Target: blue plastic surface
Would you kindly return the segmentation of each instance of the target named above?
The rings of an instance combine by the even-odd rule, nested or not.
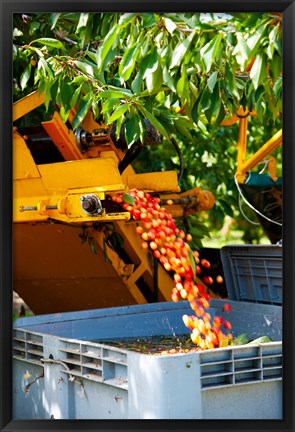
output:
[[[251,302],[278,305],[282,305],[282,246],[276,245],[229,245],[221,248],[221,257],[227,290],[230,299],[236,301]]]
[[[223,419],[282,419],[282,310],[281,306],[255,304],[230,301],[233,310],[229,313],[223,312],[224,300],[211,299],[211,317],[222,315],[231,321],[234,334],[248,333],[250,339],[268,335],[274,342],[262,344],[234,346],[212,350],[160,355],[144,354],[105,344],[101,340],[139,336],[167,335],[172,336],[189,332],[182,322],[182,314],[193,314],[187,301],[151,304],[21,318],[15,322],[13,349],[14,362],[13,369],[13,418],[18,419]]]

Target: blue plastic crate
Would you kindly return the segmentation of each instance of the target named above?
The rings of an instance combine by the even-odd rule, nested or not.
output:
[[[221,248],[221,257],[227,291],[230,299],[236,301],[240,301],[269,304],[278,305],[282,305],[282,246],[278,245],[229,245]]]
[[[158,355],[141,353],[104,343],[119,338],[191,333],[183,324],[181,316],[192,312],[187,301],[158,303],[96,310],[47,315],[18,319],[15,323],[13,343],[13,418],[18,419],[231,419],[282,419],[282,306],[254,304],[228,301],[232,307],[230,314],[223,311],[224,301],[212,298],[210,310],[211,316],[220,315],[231,321],[235,336],[246,332],[252,340],[265,335],[270,337],[273,342],[261,344],[233,346],[196,352]]]

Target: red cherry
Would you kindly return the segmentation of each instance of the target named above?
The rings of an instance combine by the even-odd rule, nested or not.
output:
[[[150,244],[150,248],[153,250],[156,250],[157,249],[157,245],[153,240]]]
[[[161,255],[160,251],[158,250],[154,250],[153,255],[154,253],[155,258],[159,259]]]
[[[214,282],[212,277],[208,276],[205,276],[204,275],[203,280],[206,285],[212,285],[213,283]]]
[[[141,236],[142,239],[146,241],[149,239],[148,233],[147,232],[143,232]]]
[[[232,327],[230,322],[228,321],[224,321],[223,324],[224,328],[230,330]]]
[[[201,265],[205,268],[209,269],[211,266],[210,262],[208,260],[204,259],[201,260]]]
[[[165,262],[167,263],[164,263],[164,267],[166,271],[171,271],[171,266],[169,262]]]
[[[142,242],[142,248],[146,250],[147,248],[148,250],[148,243],[146,242]]]
[[[143,228],[141,226],[137,226],[136,229],[136,233],[140,235],[144,232]]]
[[[193,238],[192,239],[192,235],[188,233],[186,236],[186,241],[191,242]]]
[[[177,228],[175,219],[165,208],[160,206],[160,198],[147,194],[133,187],[128,193],[134,197],[134,204],[123,203],[123,197],[121,193],[111,198],[113,201],[123,205],[123,208],[129,212],[134,220],[140,220],[144,226],[136,226],[136,233],[141,236],[143,249],[149,248],[153,251],[153,255],[159,260],[164,267],[166,271],[174,271],[174,276],[175,286],[172,290],[171,297],[172,301],[178,302],[179,298],[188,300],[190,305],[196,316],[184,318],[184,322],[192,332],[192,341],[198,345],[200,349],[206,349],[220,346],[225,337],[220,328],[223,321],[221,317],[214,317],[212,327],[210,314],[206,311],[209,307],[210,296],[205,290],[204,286],[200,284],[195,284],[194,280],[195,276],[191,264],[191,260],[189,255],[190,247],[188,243],[192,241],[192,237],[189,233],[185,235],[184,231]],[[193,255],[196,263],[196,273],[199,274],[202,272],[201,266],[208,269],[212,266],[209,261],[205,259],[200,260],[199,251],[193,251]],[[213,277],[204,275],[203,280],[207,285],[213,284]],[[229,321],[224,321],[224,328],[229,329],[232,327]],[[216,277],[216,283],[223,283],[223,279],[220,275]],[[230,305],[226,303],[224,306],[224,311],[230,311]]]
[[[153,231],[149,231],[148,234],[148,239],[150,240],[154,240],[155,238],[155,233]]]
[[[225,303],[223,307],[223,310],[227,312],[230,312],[232,308],[230,304],[226,303]]]

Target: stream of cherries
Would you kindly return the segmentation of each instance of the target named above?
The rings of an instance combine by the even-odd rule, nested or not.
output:
[[[160,199],[138,189],[131,189],[128,193],[114,195],[111,199],[130,213],[135,221],[142,222],[136,228],[136,233],[141,237],[143,249],[152,251],[153,255],[163,266],[165,270],[173,274],[174,284],[171,295],[172,301],[187,300],[195,314],[190,316],[186,314],[182,317],[185,326],[191,330],[191,339],[201,350],[216,348],[225,345],[227,341],[232,339],[230,322],[219,316],[214,316],[213,321],[207,310],[210,306],[210,296],[202,283],[198,283],[197,278],[201,281],[202,273],[202,267],[207,269],[212,266],[208,260],[199,258],[199,251],[192,251],[189,244],[193,237],[177,227],[175,220],[165,207],[160,206]],[[210,285],[214,280],[209,276],[204,276],[202,280],[206,285]],[[223,309],[228,313],[231,309],[230,304],[225,303]],[[166,204],[174,204],[169,199]]]

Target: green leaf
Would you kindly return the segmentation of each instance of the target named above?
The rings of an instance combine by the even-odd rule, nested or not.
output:
[[[61,118],[63,122],[66,122],[68,118],[70,111],[71,110],[66,111],[63,105],[60,109],[60,112],[59,113]]]
[[[190,262],[194,275],[195,277],[196,275],[196,264],[195,259],[193,253],[191,249],[188,250],[188,255]]]
[[[61,14],[62,13],[53,13],[49,15],[51,16],[50,17],[51,29],[52,31],[55,28],[59,18]]]
[[[44,73],[45,77],[47,77],[48,76],[53,78],[54,76],[52,70],[49,66],[48,64],[43,57],[41,57],[38,62],[38,69],[40,70],[42,69]]]
[[[281,56],[275,53],[272,60],[271,67],[271,73],[275,80],[279,77],[282,71],[282,60]]]
[[[202,110],[205,111],[210,108],[211,104],[211,95],[208,89],[209,88],[205,88],[202,93],[199,104],[199,112],[200,114]]]
[[[103,113],[107,113],[115,110],[121,103],[119,99],[118,99],[115,98],[105,99],[102,105],[101,112]]]
[[[135,94],[139,94],[141,92],[142,86],[142,80],[143,82],[141,71],[139,70],[136,75],[133,81],[132,82],[131,87],[132,89]]]
[[[96,66],[96,53],[88,50],[85,50],[85,54],[87,54],[87,55],[92,61]]]
[[[282,77],[279,77],[273,87],[273,91],[276,98],[278,96],[282,89]]]
[[[225,115],[225,110],[223,104],[224,103],[220,103],[220,109],[217,117],[214,124],[215,126],[219,126],[223,119],[224,119]]]
[[[124,193],[122,196],[124,202],[126,202],[128,204],[133,205],[135,204],[135,200],[133,196],[127,193]]]
[[[191,234],[197,237],[202,238],[210,233],[207,227],[203,226],[196,227],[194,226],[190,231]]]
[[[31,22],[29,30],[29,34],[32,35],[40,28],[40,23],[35,21]]]
[[[87,23],[85,29],[83,26],[83,30],[79,32],[81,46],[84,50],[84,48],[90,41],[92,37],[93,23],[93,19],[91,15],[89,15],[89,19],[87,19]],[[96,65],[96,61],[95,59],[95,63]]]
[[[259,50],[261,41],[263,37],[265,31],[267,27],[267,23],[266,25],[260,27],[256,29],[254,34],[250,37],[247,40],[247,44],[249,48],[249,56],[250,60],[253,56],[255,56],[257,51]]]
[[[77,102],[79,96],[81,92],[81,86],[79,87],[75,90],[73,95],[72,96],[70,103],[71,108],[74,108]]]
[[[197,124],[199,116],[200,106],[199,108],[200,103],[200,100],[202,96],[202,92],[201,94],[195,102],[192,108],[191,112],[191,116],[195,124]]]
[[[235,345],[233,346],[248,344],[249,340],[248,334],[244,333],[233,339],[233,340],[230,344],[230,345]]]
[[[169,18],[166,17],[163,19],[164,23],[164,24],[169,33],[172,35],[174,31],[177,27],[177,26],[174,21],[173,21]]]
[[[243,79],[236,78],[235,81],[236,86],[239,90],[243,90],[244,91],[246,85],[246,81],[241,80]]]
[[[100,95],[102,99],[111,99],[109,98],[116,99],[122,99],[126,98],[126,93],[120,90],[106,90],[101,92]]]
[[[255,92],[255,102],[257,103],[259,100],[263,95],[265,91],[265,89],[263,85],[260,85]]]
[[[91,107],[93,114],[93,116],[94,120],[98,119],[100,116],[100,109],[96,100],[93,100]]]
[[[230,217],[234,217],[234,214],[232,208],[225,200],[221,199],[218,199],[219,203],[223,209],[225,213],[226,214],[230,216]]]
[[[272,340],[267,336],[263,336],[261,337],[260,337],[248,343],[248,345],[253,345],[265,343],[272,342]]]
[[[73,61],[73,62],[77,67],[78,69],[88,76],[90,76],[92,79],[94,76],[94,74],[93,67],[87,63],[79,61]]]
[[[51,93],[51,87],[53,83],[53,81],[47,81],[44,91],[44,104],[47,112],[48,110],[50,101],[52,100]]]
[[[23,91],[25,89],[30,78],[31,72],[31,65],[32,64],[28,63],[25,68],[22,74],[21,75],[20,80],[20,84]]]
[[[60,81],[60,79],[55,79],[53,83],[50,90],[52,100],[56,100],[58,91],[59,91]]]
[[[126,121],[125,128],[125,136],[128,147],[129,146],[139,139],[140,135],[140,125],[139,127],[140,120],[138,115],[136,115]]]
[[[109,86],[110,91],[117,91],[121,92],[124,96],[126,99],[126,97],[129,98],[133,96],[134,96],[132,92],[131,91],[131,90],[123,88],[117,87],[110,85]]]
[[[125,26],[137,16],[137,13],[125,13],[121,15],[118,24],[120,26]]]
[[[144,28],[148,28],[154,26],[156,24],[156,20],[154,16],[154,14],[150,13],[144,13],[143,16],[143,26]]]
[[[237,33],[237,37],[239,50],[243,59],[245,60],[249,60],[249,49],[247,44],[244,38],[242,33]]]
[[[277,52],[281,57],[282,55],[282,33],[280,32],[274,42],[274,46]]]
[[[259,53],[256,57],[250,73],[250,77],[252,80],[255,90],[256,90],[266,77],[266,60],[265,55]]]
[[[237,99],[239,99],[239,93],[237,88],[235,78],[232,69],[231,69],[229,64],[227,62],[226,67],[226,81],[227,90],[229,93],[230,94]]]
[[[212,94],[211,101],[211,105],[212,115],[215,119],[217,117],[220,111],[221,100],[220,95],[220,88],[219,81],[216,86],[215,84],[214,90]]]
[[[162,69],[159,63],[158,66],[156,70],[153,73],[146,75],[146,83],[148,92],[151,93],[158,90],[161,86],[163,81],[163,79]]]
[[[210,77],[207,82],[208,87],[210,92],[213,93],[214,88],[217,80],[218,75],[218,71],[215,71]]]
[[[171,63],[169,67],[169,69],[180,66],[181,63],[190,46],[191,43],[195,35],[195,31],[193,31],[189,36],[178,44],[174,49],[171,58],[172,58]]]
[[[170,140],[169,135],[161,123],[157,120],[155,116],[145,109],[142,105],[138,105],[139,110],[140,110],[143,114],[151,123],[166,139]]]
[[[182,123],[180,119],[175,118],[174,121],[174,125],[176,129],[180,134],[186,138],[191,141],[193,140],[192,136],[189,131],[188,127]]]
[[[119,139],[121,134],[121,129],[123,124],[125,120],[125,116],[123,115],[117,119],[116,124],[116,138]]]
[[[97,61],[97,66],[99,71],[103,70],[104,61],[108,53],[113,46],[114,43],[116,39],[120,29],[119,27],[115,27],[115,29],[111,28],[107,35],[105,36],[104,40],[97,50],[97,57],[96,55]]]
[[[221,33],[216,36],[200,50],[202,60],[205,66],[205,69],[207,73],[210,71],[211,66],[220,50],[220,45],[223,37]]]
[[[63,82],[63,86],[62,84],[60,91],[61,97],[62,106],[63,105],[66,112],[72,108],[71,104],[71,100],[74,93],[72,86],[70,82]]]
[[[119,106],[113,113],[110,117],[109,120],[110,123],[114,122],[116,120],[120,117],[129,109],[129,105],[127,104],[126,104]]]
[[[78,24],[76,30],[76,34],[77,32],[80,28],[86,27],[89,17],[89,13],[81,13],[80,16]]]
[[[88,78],[84,76],[79,76],[81,75],[77,76],[72,80],[72,84],[77,84],[79,85],[86,81]]]
[[[164,84],[168,86],[173,92],[176,92],[175,84],[170,72],[169,71],[166,65],[163,68],[163,80]]]
[[[232,54],[236,57],[238,63],[241,67],[243,71],[244,69],[246,64],[249,60],[249,55],[250,51],[246,42],[243,36],[243,34],[238,32],[237,35],[237,42],[238,42]]]
[[[209,135],[208,131],[204,123],[199,119],[197,125],[199,129],[200,127],[201,132],[206,136],[210,136]]]
[[[149,75],[156,71],[158,67],[158,57],[156,49],[154,48],[147,56],[142,59],[140,66],[140,70],[144,79]]]
[[[204,111],[204,113],[209,124],[211,123],[212,113],[211,104],[210,107]]]
[[[73,130],[75,131],[77,128],[82,122],[89,110],[91,106],[92,102],[90,95],[91,94],[88,94],[80,101],[79,106],[77,112],[73,120],[72,125]]]
[[[182,103],[189,98],[189,86],[188,82],[185,68],[182,68],[182,73],[180,78],[177,83],[176,87],[178,95],[179,95],[182,102]]]
[[[38,91],[38,96],[40,96],[43,92],[44,94],[45,89],[45,85],[46,85],[44,80],[40,81],[39,80]]]
[[[59,49],[66,51],[66,49],[62,43],[62,42],[56,39],[50,38],[40,38],[31,42],[31,44],[35,43],[39,43],[48,47]]]
[[[144,121],[144,120],[141,119],[143,118],[139,118],[140,137],[141,144],[142,143],[146,142],[145,141],[146,133],[146,125]]]
[[[119,68],[119,73],[123,78],[126,82],[129,79],[134,69],[137,57],[139,52],[140,46],[137,42],[135,44],[126,50],[121,61]]]

